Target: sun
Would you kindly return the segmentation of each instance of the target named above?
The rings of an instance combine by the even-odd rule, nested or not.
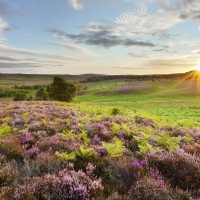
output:
[[[200,66],[198,66],[194,67],[195,70],[199,72],[200,72]]]

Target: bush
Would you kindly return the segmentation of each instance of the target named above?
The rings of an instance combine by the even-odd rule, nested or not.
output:
[[[144,177],[136,182],[136,184],[131,187],[129,191],[130,198],[136,200],[155,200],[159,199],[168,200],[190,200],[190,198],[188,195],[181,191],[174,191],[170,189],[170,188],[164,181],[160,176],[160,178],[152,177]]]
[[[0,156],[0,170],[1,168],[0,173],[0,187],[5,186],[7,186],[11,184],[16,180],[19,175],[19,174],[15,165],[16,163],[14,161],[10,162],[6,162],[5,157],[1,155]]]
[[[200,167],[197,161],[195,161],[195,157],[192,156],[186,153],[180,153],[182,152],[175,154],[164,153],[160,155],[149,155],[148,158],[148,162],[150,167],[156,168],[160,171],[163,176],[169,180],[172,187],[174,188],[178,187],[184,190],[194,190],[198,191],[200,188]]]
[[[116,115],[120,113],[120,110],[118,108],[114,107],[111,112],[111,114]]]
[[[24,101],[28,99],[26,94],[21,92],[20,92],[16,93],[16,94],[13,100],[14,101]]]
[[[53,99],[53,100],[62,101],[71,102],[74,98],[76,94],[77,90],[77,87],[72,83],[65,81],[66,80],[60,77],[54,77],[53,83],[51,83],[51,84],[48,90],[49,90],[49,97]]]
[[[23,158],[22,154],[21,147],[17,138],[13,137],[12,138],[6,139],[0,139],[0,154],[4,155],[6,159],[10,160],[14,159],[17,160],[22,160]]]
[[[2,191],[2,199],[10,200],[13,199],[17,200],[26,199],[32,200],[37,199],[50,199],[54,200],[67,199],[82,199],[80,200],[94,199],[103,188],[101,184],[101,179],[97,179],[93,173],[94,167],[90,163],[87,165],[86,174],[82,170],[74,171],[73,164],[69,163],[64,170],[61,171],[57,174],[47,174],[41,178],[37,177],[30,179],[23,185],[17,186],[13,186],[6,188]]]
[[[36,99],[40,100],[44,100],[44,101],[49,99],[49,93],[47,91],[45,87],[42,87],[38,89],[36,93]]]

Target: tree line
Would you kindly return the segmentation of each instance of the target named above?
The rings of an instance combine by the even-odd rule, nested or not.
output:
[[[51,84],[40,87],[38,89],[36,92],[36,100],[53,100],[60,101],[71,102],[74,98],[76,95],[77,90],[77,86],[74,83],[68,82],[63,78],[59,77],[55,76],[57,77],[54,77],[53,81]],[[33,99],[31,96],[29,97],[24,93],[20,91],[15,95],[15,96],[13,100],[16,101],[32,100]]]

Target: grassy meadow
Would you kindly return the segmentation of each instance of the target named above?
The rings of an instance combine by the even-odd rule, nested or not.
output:
[[[71,77],[70,81],[75,81],[80,88],[75,99],[72,103],[49,101],[29,101],[15,102],[10,98],[1,98],[0,111],[0,200],[59,200],[63,199],[78,200],[151,200],[200,200],[200,108],[199,83],[198,79],[176,79],[172,78],[166,79],[141,80],[127,79],[92,82],[85,82],[83,78]],[[28,79],[29,85],[48,84],[52,81],[50,76],[45,79]],[[7,85],[13,81],[4,77],[1,81],[3,87],[8,89]],[[32,89],[30,93],[34,95],[36,91]],[[18,81],[25,82],[22,76]]]
[[[77,96],[75,103],[83,103],[90,105],[111,106],[116,107],[122,110],[125,109],[131,110],[137,112],[141,112],[145,114],[150,117],[157,118],[162,121],[169,122],[171,125],[176,124],[184,126],[199,126],[200,118],[200,111],[199,113],[200,105],[199,86],[198,80],[174,80],[146,81],[142,82],[134,81],[133,82],[115,81],[105,82],[99,83],[90,88],[86,91],[83,91],[83,94]]]

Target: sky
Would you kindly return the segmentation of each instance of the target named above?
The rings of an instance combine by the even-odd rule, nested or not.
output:
[[[116,75],[121,74],[158,74],[181,73],[196,69],[200,64],[200,0],[0,0],[0,73],[51,74],[89,74],[87,73]]]

